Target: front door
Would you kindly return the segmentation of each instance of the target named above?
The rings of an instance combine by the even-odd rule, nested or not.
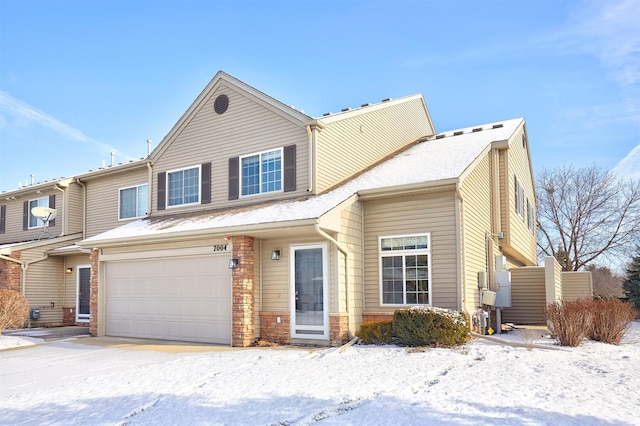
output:
[[[76,322],[88,322],[90,319],[90,284],[91,270],[90,266],[77,266],[77,297]]]
[[[326,244],[311,244],[291,246],[291,281],[292,285],[291,300],[292,311],[291,332],[292,338],[320,339],[328,339],[328,298],[327,249]]]

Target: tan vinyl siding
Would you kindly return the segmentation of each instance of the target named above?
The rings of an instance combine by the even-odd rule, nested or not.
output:
[[[429,124],[429,120],[425,118],[425,109],[421,98],[417,98],[410,101],[391,106],[383,109],[378,109],[349,118],[331,123],[319,132],[316,151],[317,155],[317,184],[316,191],[319,193],[341,182],[410,143],[422,137],[433,133]]]
[[[502,309],[502,321],[506,323],[523,324],[545,324],[544,309],[546,305],[545,280],[545,267],[526,267],[521,268],[510,269],[512,285],[511,288],[512,294],[511,307]]]
[[[83,266],[90,267],[90,256],[88,255],[80,255],[68,256],[63,259],[63,271],[65,271],[63,281],[62,305],[66,307],[75,307],[76,305],[77,284],[78,270],[78,266]],[[70,267],[74,269],[70,275],[66,273],[66,268]]]
[[[348,302],[349,320],[350,330],[353,334],[359,326],[362,319],[364,299],[362,275],[363,265],[362,207],[361,202],[357,202],[344,209],[341,216],[342,222],[342,228],[340,236],[340,241],[347,249],[349,253],[349,263],[348,268],[350,273],[348,285]],[[341,260],[341,276],[344,276],[344,257],[340,254]],[[340,309],[341,313],[345,311],[346,305],[341,304]],[[345,287],[341,285],[341,289]]]
[[[0,204],[6,205],[6,212],[5,233],[0,235],[0,244],[34,240],[44,237],[49,238],[57,236],[62,233],[65,213],[62,192],[51,189],[41,190],[42,193],[28,192],[13,200],[2,200]],[[23,210],[24,202],[50,196],[55,194],[55,207],[57,211],[57,215],[54,226],[50,226],[45,230],[40,226],[41,222],[39,221],[39,226],[23,231]]]
[[[485,243],[485,233],[491,233],[491,210],[492,202],[489,155],[482,159],[463,181],[461,186],[462,202],[462,216],[464,249],[464,271],[466,287],[466,299],[464,309],[468,312],[473,312],[480,304],[477,282],[477,272],[487,270],[487,247]],[[489,241],[492,245],[489,249],[489,256],[497,252],[497,247],[493,247],[493,237],[490,236]],[[492,276],[487,276],[488,281]]]
[[[66,193],[67,197],[67,212],[66,221],[67,233],[70,234],[81,233],[83,230],[83,224],[82,222],[84,205],[83,204],[83,190],[81,186],[74,183],[69,186]]]
[[[524,128],[521,127],[510,140],[506,159],[507,165],[506,169],[507,173],[505,177],[508,188],[507,192],[508,200],[504,208],[509,216],[507,242],[512,255],[519,257],[529,265],[536,265],[536,245],[535,226],[533,231],[529,230],[527,219],[528,214],[526,204],[528,199],[535,212],[535,203],[534,184],[532,180],[531,166],[527,147],[523,145]],[[516,203],[514,175],[524,191],[524,216],[520,216],[519,212],[515,209]]]
[[[50,257],[45,260],[41,260],[47,251],[57,247],[52,244],[50,245],[45,245],[35,248],[22,251],[21,258],[23,262],[31,262],[23,273],[26,274],[26,282],[25,295],[28,300],[31,309],[40,309],[40,319],[31,323],[35,325],[62,325],[63,315],[62,309],[63,305],[64,275],[64,260],[60,257]]]
[[[562,272],[562,299],[566,301],[572,301],[580,299],[589,298],[593,297],[592,277],[591,272],[581,271],[577,272]]]
[[[163,213],[199,210],[206,208],[216,209],[230,206],[293,196],[307,193],[308,183],[308,137],[305,127],[293,123],[275,112],[248,98],[223,83],[211,95],[182,131],[169,144],[160,157],[156,159],[153,172],[152,199],[151,209],[157,214],[157,173],[192,167],[211,161],[211,177],[212,195],[210,204],[168,208]],[[296,145],[296,192],[280,192],[241,198],[237,200],[228,201],[228,160],[232,158],[284,147],[290,145]],[[226,94],[230,100],[228,110],[222,114],[216,114],[212,105],[219,94]]]
[[[454,192],[439,193],[395,199],[365,201],[363,205],[365,229],[364,242],[364,278],[365,300],[366,312],[383,312],[392,313],[398,307],[381,305],[380,296],[379,258],[378,237],[383,236],[414,234],[431,232],[431,272],[433,305],[441,308],[457,309],[458,286],[461,279],[457,276],[456,237],[456,229],[454,209]]]
[[[289,266],[291,261],[290,257],[289,239],[264,240],[262,244],[262,254],[261,258],[263,267],[262,272],[262,291],[261,310],[264,312],[289,312],[290,300]],[[275,249],[281,249],[281,255],[280,259],[276,261],[271,261],[271,252]]]
[[[146,184],[148,179],[147,167],[141,167],[137,169],[103,177],[92,180],[86,182],[87,205],[86,220],[86,236],[87,238],[120,226],[130,222],[136,219],[119,220],[119,190],[125,188],[138,185]]]

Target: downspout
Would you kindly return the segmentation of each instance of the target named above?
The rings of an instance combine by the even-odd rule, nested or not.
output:
[[[460,260],[457,264],[457,273],[460,278],[462,289],[458,294],[459,300],[458,302],[461,309],[470,319],[471,315],[467,310],[466,305],[467,299],[466,275],[462,273],[466,270],[464,257],[462,253],[462,247],[464,246],[463,219],[462,211],[463,207],[462,200],[462,196],[459,183],[457,181],[455,191],[455,199],[456,199],[454,212],[455,216],[457,237],[456,240],[456,257]]]
[[[151,189],[152,185],[152,167],[151,162],[147,162],[146,164],[148,169],[148,209],[147,216],[150,216],[152,208],[152,193]]]
[[[21,268],[23,272],[22,274],[21,287],[21,294],[26,297],[26,284],[27,270],[30,265],[42,261],[46,260],[49,258],[49,254],[45,253],[43,257],[30,261],[26,262],[28,261],[21,262]]]
[[[76,178],[76,182],[82,187],[82,221],[81,225],[82,231],[82,239],[84,240],[86,237],[86,212],[87,208],[86,193],[86,184],[83,182],[78,178]]]
[[[66,194],[65,190],[61,188],[56,184],[53,188],[61,192],[62,192],[62,205],[65,212],[67,211],[66,200]],[[61,232],[59,236],[63,236],[67,234],[68,232],[67,226],[67,222],[65,219],[66,214],[65,214],[61,217],[62,221]]]
[[[316,167],[317,157],[317,135],[318,131],[326,127],[325,125],[318,121],[314,120],[306,125],[306,128],[308,136],[308,185],[307,192],[315,193],[316,189],[315,173],[314,171]]]
[[[317,222],[314,227],[316,233],[334,244],[338,249],[345,257],[345,310],[347,314],[347,327],[349,328],[350,324],[349,301],[350,296],[349,287],[349,256],[346,247],[339,242],[334,238],[321,229]]]
[[[20,264],[22,273],[21,276],[20,291],[21,295],[26,296],[26,273],[28,268],[31,264],[39,262],[47,259],[50,257],[46,252],[43,257],[30,261],[26,261],[15,259],[5,255],[0,254],[0,259]]]

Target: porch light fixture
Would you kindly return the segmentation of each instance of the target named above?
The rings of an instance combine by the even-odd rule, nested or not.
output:
[[[236,269],[239,265],[239,259],[237,258],[231,258],[229,262],[229,269]]]
[[[66,270],[66,274],[70,274],[73,273],[73,267],[67,267]]]
[[[276,249],[272,251],[271,256],[271,260],[278,260],[280,259],[281,251],[280,249]]]

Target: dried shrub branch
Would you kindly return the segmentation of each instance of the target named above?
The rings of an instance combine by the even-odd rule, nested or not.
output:
[[[19,293],[8,289],[0,289],[0,333],[6,329],[23,327],[27,320],[29,312],[29,307],[27,299]]]

